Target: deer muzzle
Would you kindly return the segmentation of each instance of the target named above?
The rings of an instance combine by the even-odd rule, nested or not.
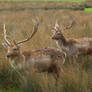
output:
[[[9,54],[7,54],[6,57],[9,58],[12,56]]]

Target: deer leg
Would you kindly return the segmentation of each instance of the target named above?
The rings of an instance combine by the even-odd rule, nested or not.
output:
[[[56,81],[55,85],[57,86],[58,85],[58,81],[60,76],[61,70],[60,65],[59,64],[55,66],[54,77]]]
[[[76,56],[69,56],[69,58],[68,59],[70,64],[76,64]]]
[[[73,64],[73,57],[71,56],[70,55],[68,59],[70,64]]]
[[[59,73],[55,73],[54,71],[53,75],[55,79],[56,82],[55,83],[56,87],[58,85]]]
[[[70,56],[67,56],[68,65],[69,64],[71,64],[71,60]]]
[[[73,56],[72,59],[73,64],[76,64],[76,56]]]

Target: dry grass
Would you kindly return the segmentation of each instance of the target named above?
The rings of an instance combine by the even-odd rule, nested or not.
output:
[[[53,76],[49,75],[45,73],[46,74],[39,74],[41,75],[34,73],[32,73],[30,79],[29,78],[27,86],[24,86],[23,88],[23,92],[31,92],[29,91],[36,92],[45,92],[43,91],[50,92],[91,92],[92,90],[92,81],[91,79],[92,75],[90,71],[90,73],[82,69],[79,68],[81,67],[75,67],[72,65],[70,66],[64,67],[64,73],[62,73],[60,78],[59,81],[58,86],[55,86],[55,79],[54,81]]]
[[[37,17],[39,18],[40,22],[39,30],[38,31],[34,38],[30,41],[24,44],[21,50],[30,50],[42,48],[47,47],[57,47],[55,43],[56,42],[51,39],[52,32],[50,31],[53,26],[57,18],[59,21],[61,25],[61,23],[65,25],[72,23],[71,22],[71,20],[69,16],[72,15],[74,16],[77,22],[77,24],[70,30],[66,30],[65,32],[65,36],[69,38],[72,37],[76,38],[85,37],[92,37],[92,14],[78,11],[70,11],[60,10],[56,11],[54,10],[50,11],[50,10],[45,11],[41,10],[35,10],[33,11],[29,10],[25,10],[23,11],[1,11],[0,16],[0,58],[0,79],[3,79],[1,80],[0,81],[0,87],[7,87],[7,85],[11,87],[12,85],[10,84],[16,83],[12,86],[18,86],[18,83],[15,82],[19,80],[17,80],[16,77],[17,76],[17,78],[19,78],[17,75],[14,77],[11,77],[11,72],[10,72],[9,71],[10,69],[8,64],[8,60],[5,59],[5,55],[7,51],[4,49],[2,45],[3,41],[3,35],[2,37],[3,29],[3,23],[6,23],[7,33],[11,42],[14,38],[17,41],[27,37],[27,35],[30,35],[32,31],[33,23],[32,24],[32,19],[34,19]],[[69,65],[66,60],[66,62],[63,68],[64,70],[64,72],[61,76],[58,87],[57,87],[54,85],[55,81],[51,75],[44,74],[40,74],[32,73],[31,76],[30,80],[28,84],[23,90],[25,92],[30,92],[30,90],[33,92],[75,92],[92,92],[92,58],[90,57],[88,57],[88,59],[85,57],[82,58],[80,58],[79,61],[78,65],[75,67],[75,65]],[[10,85],[9,84],[7,81],[7,79],[9,79]],[[8,72],[9,72],[9,74],[7,74]],[[5,82],[5,83],[3,82],[4,80]],[[14,74],[12,75],[14,76]],[[8,69],[9,67],[9,70]],[[12,72],[12,69],[11,70]]]

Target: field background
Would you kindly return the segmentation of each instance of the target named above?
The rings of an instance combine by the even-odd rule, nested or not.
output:
[[[19,90],[19,80],[18,82],[19,76],[9,68],[9,63],[7,59],[5,57],[7,51],[2,45],[3,41],[4,43],[3,36],[3,25],[5,22],[7,31],[8,39],[12,42],[14,38],[17,41],[24,39],[29,35],[31,34],[33,28],[33,24],[32,19],[34,19],[38,18],[40,22],[40,25],[37,34],[28,42],[24,44],[23,45],[21,49],[22,50],[31,50],[43,48],[48,47],[57,47],[55,41],[52,40],[51,37],[52,36],[51,29],[54,25],[56,20],[59,20],[59,24],[65,26],[69,25],[72,21],[70,17],[70,16],[74,16],[76,20],[76,25],[72,27],[73,28],[69,30],[65,30],[64,34],[67,38],[71,38],[92,37],[92,14],[91,12],[87,12],[83,10],[78,10],[74,11],[73,9],[68,9],[69,7],[73,7],[70,5],[76,5],[76,3],[71,3],[71,4],[67,2],[65,3],[46,3],[24,2],[18,3],[10,2],[4,3],[5,2],[0,2],[0,87],[1,91],[0,92],[14,92]],[[29,82],[29,84],[26,88],[25,86],[23,92],[31,92],[27,90],[29,90],[29,87],[32,92],[44,92],[44,90],[46,90],[45,92],[92,92],[92,60],[91,56],[87,56],[89,57],[84,57],[81,59],[79,59],[80,63],[79,65],[75,67],[74,65],[69,65],[67,61],[66,62],[64,66],[64,74],[62,74],[62,78],[60,79],[59,86],[56,88],[54,84],[55,81],[54,80],[52,76],[49,76],[49,79],[46,74],[41,74],[41,75],[33,73],[31,77],[31,85]],[[65,6],[66,4],[68,8],[62,9],[48,9],[45,7],[54,6]],[[40,6],[44,8],[42,9],[37,9],[37,7],[41,7]],[[80,3],[77,3],[77,5],[80,5]],[[35,8],[30,8],[30,7],[34,7]],[[89,4],[92,5],[92,3]]]
[[[79,2],[88,1],[90,0],[0,0],[1,1],[56,1],[54,2],[58,1],[62,1],[73,2]]]

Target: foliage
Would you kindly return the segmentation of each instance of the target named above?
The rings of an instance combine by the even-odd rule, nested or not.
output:
[[[85,11],[88,12],[92,12],[92,8],[85,8]]]

